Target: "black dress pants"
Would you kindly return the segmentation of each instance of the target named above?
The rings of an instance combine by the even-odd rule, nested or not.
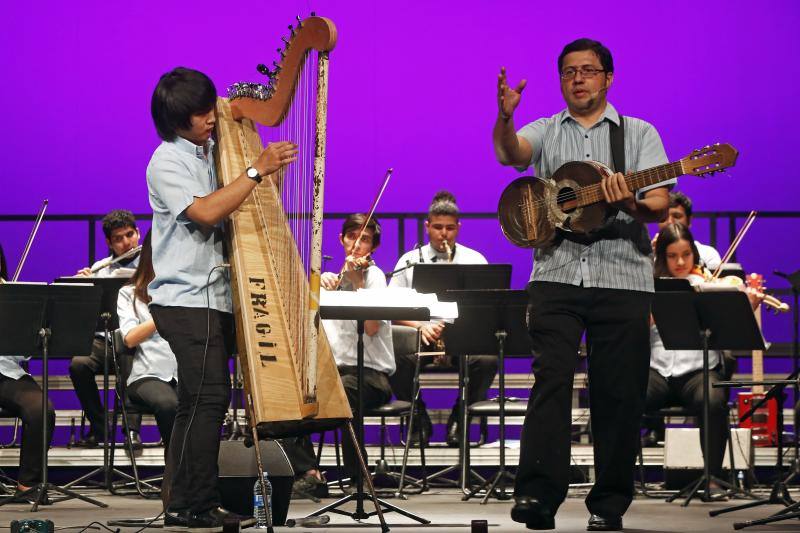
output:
[[[178,402],[168,455],[168,468],[171,472],[171,485],[168,509],[172,512],[188,511],[197,514],[219,506],[221,501],[218,485],[218,457],[221,426],[229,405],[231,384],[228,360],[233,350],[233,322],[231,314],[203,308],[171,307],[151,305],[150,310],[159,332],[168,343],[176,358],[178,371]]]
[[[104,414],[101,396],[94,376],[103,375],[106,352],[104,339],[95,338],[92,345],[92,352],[87,356],[77,356],[72,358],[69,368],[69,373],[74,389],[90,425],[90,431],[99,439],[103,439],[103,428]],[[141,414],[128,408],[128,426],[130,430],[139,431],[141,424]],[[127,361],[126,368],[121,368],[121,373],[125,376],[129,375],[132,358],[121,358],[121,361]],[[115,374],[115,369],[112,360],[109,360],[109,375]],[[109,344],[108,351],[109,357],[111,357],[111,347]],[[114,394],[110,391],[109,398]]]
[[[48,400],[47,423],[48,431],[46,438],[42,418],[42,390],[30,375],[25,375],[17,380],[0,375],[0,406],[19,417],[22,421],[23,430],[22,435],[18,481],[21,485],[29,486],[42,481],[43,468],[42,457],[42,441],[47,438],[48,445],[52,438],[52,433],[55,422],[55,412],[52,405]]]
[[[467,372],[469,380],[467,391],[467,405],[479,401],[486,400],[488,391],[497,373],[498,367],[497,357],[489,355],[475,355],[469,357]],[[413,395],[413,381],[417,354],[410,354],[395,354],[396,371],[390,378],[391,388],[398,400],[411,402]],[[456,399],[452,414],[459,420],[458,413],[458,404]],[[460,365],[465,358],[459,357],[453,357],[455,364]],[[421,411],[425,409],[425,402],[420,398],[418,404]],[[427,363],[423,367],[431,364]]]
[[[175,381],[168,382],[152,377],[140,379],[128,385],[127,392],[130,403],[140,411],[153,413],[162,439],[166,449],[168,449],[178,406],[177,385]]]
[[[581,338],[585,331],[588,351],[589,392],[596,482],[585,500],[590,513],[608,517],[622,516],[633,499],[633,473],[639,442],[639,430],[644,407],[649,365],[649,312],[652,295],[644,292],[581,287],[558,283],[534,282],[529,285],[530,303],[529,329],[535,356],[533,367],[535,379],[531,392],[521,438],[520,462],[515,485],[515,495],[535,497],[555,513],[567,495],[570,462],[572,389]]]
[[[703,370],[694,371],[681,376],[667,378],[650,368],[646,399],[646,411],[654,411],[667,406],[678,405],[682,406],[698,416],[700,431],[700,442],[703,447],[703,434],[705,423],[703,413]],[[709,428],[709,443],[710,449],[706,455],[711,476],[722,477],[722,466],[728,434],[727,390],[720,388],[714,388],[713,383],[724,380],[717,370],[710,370],[710,379],[709,400],[710,405]]]

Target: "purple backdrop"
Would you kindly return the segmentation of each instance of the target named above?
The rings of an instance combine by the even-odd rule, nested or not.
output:
[[[798,120],[796,78],[787,61],[800,52],[796,31],[800,10],[795,1],[738,4],[727,1],[599,4],[595,2],[553,3],[466,1],[458,4],[398,2],[269,2],[240,7],[207,1],[177,3],[146,0],[134,3],[77,2],[40,4],[16,2],[4,8],[6,24],[0,36],[0,95],[5,103],[0,214],[35,213],[43,197],[51,199],[50,213],[101,213],[116,207],[148,212],[144,167],[158,142],[149,115],[149,97],[160,74],[179,64],[208,72],[221,92],[234,81],[259,79],[254,65],[276,59],[275,49],[295,15],[307,16],[312,9],[336,22],[340,39],[331,59],[327,209],[333,211],[366,210],[387,166],[395,167],[395,176],[379,211],[424,211],[436,189],[450,188],[464,211],[494,211],[499,193],[516,173],[495,163],[489,136],[495,113],[496,72],[506,65],[512,81],[528,78],[518,122],[555,113],[562,108],[555,62],[562,45],[577,37],[592,36],[611,48],[618,71],[609,98],[621,112],[648,120],[658,127],[670,158],[679,158],[697,146],[719,141],[732,142],[742,153],[731,174],[706,181],[686,177],[679,186],[693,197],[699,210],[796,210],[795,155],[786,141]],[[23,279],[47,279],[72,272],[85,263],[86,227],[77,223],[46,224],[31,256]],[[794,239],[798,224],[757,221],[739,256],[752,270],[795,269],[800,262]],[[514,285],[520,288],[530,272],[529,252],[512,247],[501,236],[496,222],[466,220],[461,240],[485,253],[490,260],[515,264]],[[29,223],[0,224],[0,237],[13,268],[29,231]],[[396,249],[388,245],[375,256],[385,271],[394,265]],[[789,321],[782,318],[767,325],[782,340],[789,340]],[[335,225],[329,225],[326,252],[341,257],[332,238]],[[407,245],[415,242],[415,228],[408,224]],[[702,240],[708,235],[705,223],[696,231]]]

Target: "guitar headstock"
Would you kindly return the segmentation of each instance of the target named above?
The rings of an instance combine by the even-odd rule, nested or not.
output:
[[[689,174],[697,176],[709,176],[722,171],[735,165],[736,160],[738,156],[738,151],[729,144],[725,143],[719,143],[694,150],[680,161],[685,174]]]
[[[764,287],[764,277],[762,274],[754,273],[754,272],[747,275],[746,278],[745,283],[748,288],[754,289],[758,291],[762,291]]]

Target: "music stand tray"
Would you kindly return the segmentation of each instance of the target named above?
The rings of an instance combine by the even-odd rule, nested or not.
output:
[[[704,460],[703,475],[669,498],[669,502],[685,495],[684,506],[688,505],[703,486],[702,500],[709,501],[711,480],[729,489],[736,489],[729,483],[711,476],[707,459],[709,447],[709,424],[710,410],[708,394],[710,385],[709,350],[764,350],[764,343],[749,301],[744,292],[736,290],[713,292],[675,291],[656,292],[651,309],[659,334],[667,350],[703,350],[703,416],[706,421],[703,434]]]
[[[511,272],[511,264],[481,264],[419,263],[414,266],[412,288],[421,293],[436,293],[441,301],[446,301],[445,296],[446,291],[465,289],[506,289],[510,288]]]
[[[48,389],[48,357],[65,357],[90,351],[95,320],[100,305],[101,289],[90,285],[79,285],[73,286],[18,283],[0,285],[0,353],[37,357],[42,357],[42,408],[44,425],[42,450],[43,480],[35,486],[19,495],[3,501],[0,505],[16,501],[30,494],[37,494],[31,512],[37,511],[39,506],[48,502],[55,503],[69,499],[76,498],[101,507],[108,507],[104,503],[48,482],[48,464],[47,459],[49,444],[47,423]],[[65,496],[56,500],[48,500],[48,492],[56,492]]]

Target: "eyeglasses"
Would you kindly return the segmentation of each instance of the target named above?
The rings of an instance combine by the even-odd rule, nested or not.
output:
[[[580,73],[582,77],[587,79],[594,78],[598,74],[605,71],[604,69],[600,69],[590,66],[582,66],[578,68],[572,67],[568,67],[562,70],[560,74],[561,79],[566,80],[571,80],[575,77],[577,73]]]

